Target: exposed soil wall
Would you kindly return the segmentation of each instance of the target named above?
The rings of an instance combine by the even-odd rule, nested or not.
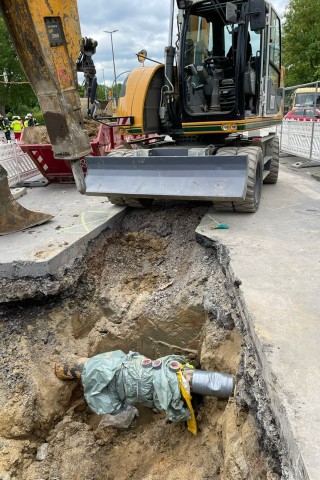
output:
[[[3,480],[128,480],[178,480],[182,479],[253,480],[278,480],[281,475],[281,453],[276,429],[265,394],[260,372],[238,311],[235,297],[237,287],[228,281],[223,263],[213,245],[196,243],[194,231],[205,211],[204,207],[189,208],[166,205],[161,209],[128,212],[120,226],[95,241],[90,247],[79,282],[72,290],[72,295],[1,305],[0,325],[3,347],[0,356],[0,476]],[[195,399],[199,434],[195,436],[188,432],[184,424],[166,423],[164,414],[138,407],[141,415],[129,430],[121,431],[109,427],[99,428],[101,418],[90,412],[83,398],[81,383],[77,381],[63,382],[54,376],[54,362],[75,356],[86,357],[114,349],[135,350],[153,359],[168,354],[183,354],[203,369],[232,373],[238,380],[236,397],[225,400],[212,398]]]

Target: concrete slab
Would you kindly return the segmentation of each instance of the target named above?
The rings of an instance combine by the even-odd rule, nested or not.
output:
[[[99,235],[103,230],[112,228],[113,223],[124,214],[124,207],[113,206],[105,197],[90,197],[79,194],[74,185],[47,185],[49,186],[27,189],[28,194],[18,200],[21,205],[31,210],[54,214],[53,220],[44,224],[6,236],[0,236],[0,281],[3,287],[7,286],[9,280],[31,279],[35,278],[39,280],[43,277],[52,276],[56,278],[63,275],[62,271],[85,253],[89,241]],[[8,299],[14,299],[13,289]],[[0,301],[6,301],[1,294]],[[28,295],[25,291],[24,298]],[[1,293],[5,294],[5,290]]]
[[[197,228],[197,233],[227,247],[231,260],[232,275],[242,281],[241,290],[247,323],[261,362],[271,401],[288,453],[291,465],[291,478],[295,480],[305,479],[316,480],[320,479],[320,410],[319,406],[320,390],[320,272],[319,249],[320,217],[320,184],[310,177],[281,167],[278,185],[264,185],[259,211],[255,214],[238,214],[217,212],[211,209]],[[229,226],[229,230],[214,230],[217,221]]]

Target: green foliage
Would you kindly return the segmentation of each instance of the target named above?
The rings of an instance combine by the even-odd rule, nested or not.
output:
[[[78,93],[81,98],[84,98],[84,85],[79,85],[78,83]]]
[[[103,100],[107,99],[106,98],[107,91],[107,87],[103,87],[105,86],[102,84],[98,84],[97,89],[97,98]]]
[[[109,100],[112,96],[112,92],[111,88],[106,86],[106,87],[102,84],[98,84],[97,89],[97,99],[100,100]],[[118,99],[119,98],[120,92],[122,85],[121,83],[117,84],[117,88],[114,88],[114,95],[116,95]],[[78,85],[78,90],[79,96],[83,98],[85,94],[83,85]]]
[[[32,87],[28,84],[18,84],[0,83],[0,109],[2,112],[9,111],[16,115],[22,115],[27,113],[33,108],[38,106],[37,98],[33,92]],[[0,81],[17,82],[28,82],[22,69],[17,55],[3,19],[4,18],[0,17]],[[21,107],[23,103],[26,108],[22,113]]]
[[[302,84],[317,81],[320,77],[320,4],[319,0],[290,0],[285,12],[283,30],[284,35],[283,40],[283,64],[285,68],[285,82],[286,86]]]
[[[24,73],[14,47],[3,18],[0,15],[0,82],[5,82],[0,84],[0,113],[5,114],[10,118],[14,115],[18,115],[24,119],[27,113],[31,113],[37,120],[39,124],[44,124],[43,116],[38,103],[37,98],[34,93],[30,84],[16,84],[8,82],[26,82],[28,81]],[[99,83],[97,90],[97,98],[101,100],[110,99],[109,93],[110,89]],[[84,86],[79,84],[78,89],[80,97],[84,97]],[[121,84],[117,84],[117,89],[114,93],[118,98],[121,87]]]

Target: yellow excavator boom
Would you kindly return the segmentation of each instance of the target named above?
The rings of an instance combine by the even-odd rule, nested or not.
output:
[[[90,141],[83,127],[83,120],[77,86],[76,61],[79,54],[81,42],[81,32],[77,4],[76,0],[55,0],[45,1],[23,0],[0,0],[0,6],[2,14],[12,37],[20,61],[37,96],[43,113],[55,159],[70,160],[78,189],[84,192],[85,186],[79,159],[91,152]]]

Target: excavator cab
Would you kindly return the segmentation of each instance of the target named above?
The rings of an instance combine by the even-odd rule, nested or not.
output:
[[[233,3],[214,0],[182,1],[178,0],[179,13],[178,18],[178,39],[175,50],[170,46],[165,49],[166,55],[165,64],[162,71],[157,67],[153,67],[153,72],[146,85],[137,77],[142,75],[141,69],[134,70],[128,79],[128,88],[123,90],[119,105],[118,115],[125,117],[130,115],[134,117],[133,123],[129,126],[122,128],[121,133],[149,133],[150,124],[161,133],[168,133],[174,137],[199,134],[199,140],[216,143],[219,135],[224,138],[231,133],[237,133],[256,129],[255,121],[259,118],[259,127],[270,125],[269,117],[274,117],[273,122],[281,120],[282,89],[280,20],[272,6],[263,0],[239,0]],[[131,96],[132,82],[139,87],[139,92],[146,95],[141,105]],[[161,83],[159,97],[156,97],[155,82]],[[176,56],[178,65],[172,64]]]
[[[204,1],[194,2],[185,10],[179,52],[179,87],[181,94],[181,110],[182,124],[197,124],[194,129],[199,131],[204,128],[205,122],[211,122],[213,132],[221,122],[225,123],[224,129],[232,127],[225,122],[233,122],[233,130],[238,130],[237,123],[248,118],[263,117],[279,114],[281,99],[279,89],[281,80],[280,47],[280,21],[272,7],[261,0],[252,0],[232,3],[208,2]],[[266,25],[266,12],[271,22]]]

